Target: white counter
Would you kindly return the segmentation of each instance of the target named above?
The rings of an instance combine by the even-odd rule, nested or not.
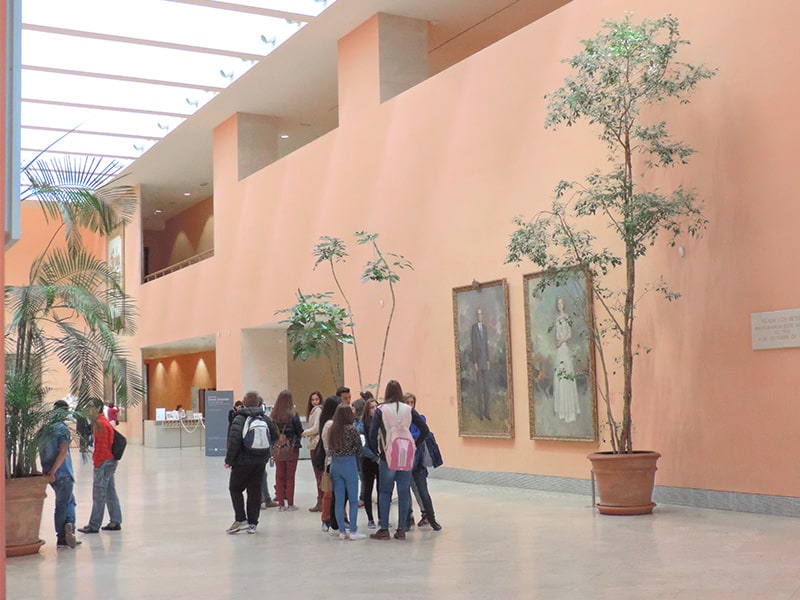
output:
[[[202,419],[192,419],[157,421],[147,420],[144,424],[144,446],[152,448],[168,448],[199,447],[204,445],[205,435]]]

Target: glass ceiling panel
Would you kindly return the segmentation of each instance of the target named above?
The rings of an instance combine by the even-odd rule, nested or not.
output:
[[[26,143],[31,142],[33,148],[45,148],[51,145],[50,151],[55,152],[79,154],[91,154],[115,156],[126,156],[132,158],[137,158],[153,145],[157,140],[137,139],[113,137],[102,135],[92,135],[74,132],[68,134],[59,140],[60,134],[49,131],[29,130],[24,132]]]
[[[237,5],[277,10],[313,16],[317,16],[326,8],[334,3],[335,0],[243,0],[229,0],[228,3]]]
[[[255,62],[241,58],[154,47],[104,40],[91,39],[32,31],[23,31],[22,38],[23,49],[22,56],[23,70],[27,67],[40,67],[166,81],[209,87],[224,88],[252,67]],[[53,48],[58,48],[58,52],[53,52]]]
[[[162,137],[183,122],[183,118],[134,113],[121,113],[117,111],[99,110],[78,107],[58,106],[21,102],[21,124],[23,128],[34,126],[67,130],[78,128],[82,131],[99,131],[111,133],[140,135],[147,137]],[[53,140],[60,134],[54,131]]]
[[[197,90],[170,87],[164,86],[59,74],[27,71],[22,70],[21,85],[23,100],[31,99],[46,100],[110,107],[115,107],[189,115],[213,98],[213,93]]]
[[[107,0],[83,0],[79,3],[56,0],[24,0],[22,10],[23,23],[156,41],[227,50],[264,56],[274,47],[261,41],[262,35],[279,43],[291,36],[302,23],[289,23],[286,19],[162,0],[111,1]]]

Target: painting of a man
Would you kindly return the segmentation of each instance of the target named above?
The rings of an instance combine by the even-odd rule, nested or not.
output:
[[[478,402],[477,410],[479,418],[491,420],[489,412],[489,392],[487,379],[489,368],[489,355],[488,334],[486,328],[483,324],[482,308],[478,308],[476,312],[476,323],[472,326],[471,339],[472,362],[476,375],[476,394]]]
[[[488,437],[513,437],[513,412],[511,408],[511,378],[507,283],[503,280],[488,282],[453,289],[459,416],[459,433],[463,436]]]

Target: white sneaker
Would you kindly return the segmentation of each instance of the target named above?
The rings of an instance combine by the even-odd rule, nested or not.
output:
[[[349,534],[347,533],[339,533],[338,537],[339,537],[340,540],[344,540],[349,539]]]
[[[255,534],[257,531],[257,525],[255,524],[249,524],[246,531],[247,531],[248,534]]]
[[[355,540],[359,540],[366,539],[367,536],[365,534],[356,532],[357,533],[350,533],[349,538],[351,541]]]

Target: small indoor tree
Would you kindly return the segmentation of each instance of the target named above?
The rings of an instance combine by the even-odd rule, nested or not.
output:
[[[588,325],[595,341],[602,379],[595,384],[604,403],[613,453],[633,453],[632,429],[633,371],[638,348],[633,339],[637,301],[650,290],[660,290],[668,300],[678,297],[661,281],[638,285],[636,264],[663,233],[672,245],[680,234],[701,235],[706,223],[701,211],[701,203],[693,190],[678,186],[669,192],[658,189],[649,175],[650,171],[685,164],[694,151],[688,144],[670,137],[658,107],[668,102],[686,103],[699,82],[714,76],[712,69],[675,60],[679,49],[690,42],[681,39],[677,18],[671,16],[634,23],[628,15],[622,21],[606,21],[596,38],[582,41],[582,51],[566,61],[573,71],[560,88],[547,96],[546,129],[588,122],[607,149],[606,169],[592,171],[583,182],[562,181],[556,186],[553,206],[528,221],[517,217],[509,248],[508,262],[521,262],[525,257],[547,271],[540,285],[558,285],[566,267],[577,267],[590,274],[593,296],[600,317]],[[610,378],[616,371],[616,365],[622,365],[622,418],[614,416]],[[613,232],[620,243],[607,247],[599,243],[595,232],[604,225]],[[619,288],[609,283],[611,271],[624,269],[624,284]]]
[[[346,260],[349,256],[343,239],[322,235],[312,251],[315,258],[314,270],[323,263],[328,264],[337,289],[345,302],[346,310],[328,301],[332,293],[302,295],[298,290],[298,304],[277,312],[291,315],[281,323],[288,323],[289,342],[295,358],[310,354],[319,357],[324,352],[327,356],[335,343],[353,343],[359,386],[359,390],[365,390],[351,305],[338,276],[335,265]],[[365,264],[361,279],[365,282],[387,283],[391,297],[391,307],[384,332],[380,363],[375,388],[379,391],[391,327],[396,306],[395,284],[400,280],[399,271],[406,268],[413,269],[412,263],[400,255],[383,251],[377,242],[379,234],[361,231],[354,233],[357,244],[372,246],[373,257]],[[311,314],[317,314],[313,326],[307,316]],[[334,323],[342,327],[338,329],[326,325]],[[343,333],[342,328],[347,328],[351,333]]]

